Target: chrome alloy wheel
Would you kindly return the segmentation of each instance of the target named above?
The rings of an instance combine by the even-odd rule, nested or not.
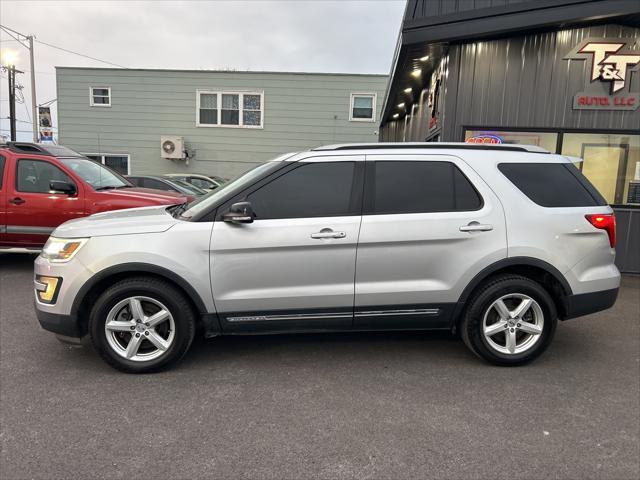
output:
[[[520,354],[532,348],[539,340],[543,331],[544,317],[541,307],[533,298],[523,294],[513,293],[501,297],[491,304],[485,313],[482,326],[484,337],[488,345],[498,352],[509,355]]]
[[[143,296],[133,296],[125,299],[117,303],[109,312],[105,324],[105,332],[107,341],[112,350],[120,356],[129,360],[141,362],[156,359],[169,349],[175,338],[175,323],[173,317],[167,308],[160,302],[152,298]]]

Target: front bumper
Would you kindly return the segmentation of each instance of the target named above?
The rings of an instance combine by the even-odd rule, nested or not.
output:
[[[70,315],[46,312],[41,310],[36,305],[36,316],[42,328],[53,333],[67,337],[81,338],[82,334],[77,321]]]
[[[40,256],[34,261],[34,271],[35,289],[34,294],[36,315],[42,328],[62,336],[79,338],[83,335],[78,316],[73,314],[73,304],[80,290],[92,274],[78,258],[74,258],[66,263],[52,264]],[[38,300],[37,290],[39,287],[38,276],[54,277],[59,278],[60,285],[52,303],[45,303]]]
[[[575,295],[570,295],[565,298],[565,314],[563,320],[575,318],[605,310],[612,307],[615,303],[618,294],[619,288],[599,291]]]

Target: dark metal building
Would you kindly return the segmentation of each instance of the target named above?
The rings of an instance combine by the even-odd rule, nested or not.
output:
[[[553,152],[582,157],[585,161],[579,166],[615,208],[618,221],[618,264],[622,271],[640,273],[640,0],[408,0],[381,118],[380,141],[459,141],[493,143],[522,143],[539,145]]]

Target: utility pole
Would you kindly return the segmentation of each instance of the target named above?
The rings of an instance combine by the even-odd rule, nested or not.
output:
[[[39,129],[38,114],[36,98],[36,87],[34,57],[34,36],[32,35],[28,37],[29,42],[30,60],[31,91],[32,112],[33,130],[33,140],[36,144],[39,140]]]
[[[11,65],[7,67],[8,78],[9,94],[9,107],[10,133],[11,141],[16,141],[16,127],[15,104],[15,65]]]
[[[36,96],[35,66],[34,57],[34,35],[25,35],[10,28],[2,25],[0,25],[0,29],[5,32],[24,47],[29,49],[30,55],[31,96],[32,108],[33,140],[34,142],[38,142],[39,138],[39,129],[38,114]],[[14,91],[15,89],[15,75],[14,77]],[[24,72],[16,71],[20,73]]]

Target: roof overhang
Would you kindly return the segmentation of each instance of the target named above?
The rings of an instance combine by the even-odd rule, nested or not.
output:
[[[638,0],[537,0],[506,6],[480,9],[451,14],[407,20],[407,14],[414,9],[418,0],[409,0],[394,59],[381,117],[382,126],[395,114],[399,112],[397,104],[413,103],[441,58],[445,54],[450,43],[463,42],[531,33],[568,28],[588,24],[613,22],[636,27],[640,26],[640,9]],[[418,67],[422,70],[420,76],[411,75]],[[421,61],[426,55],[428,60]],[[409,87],[413,91],[405,92]]]

